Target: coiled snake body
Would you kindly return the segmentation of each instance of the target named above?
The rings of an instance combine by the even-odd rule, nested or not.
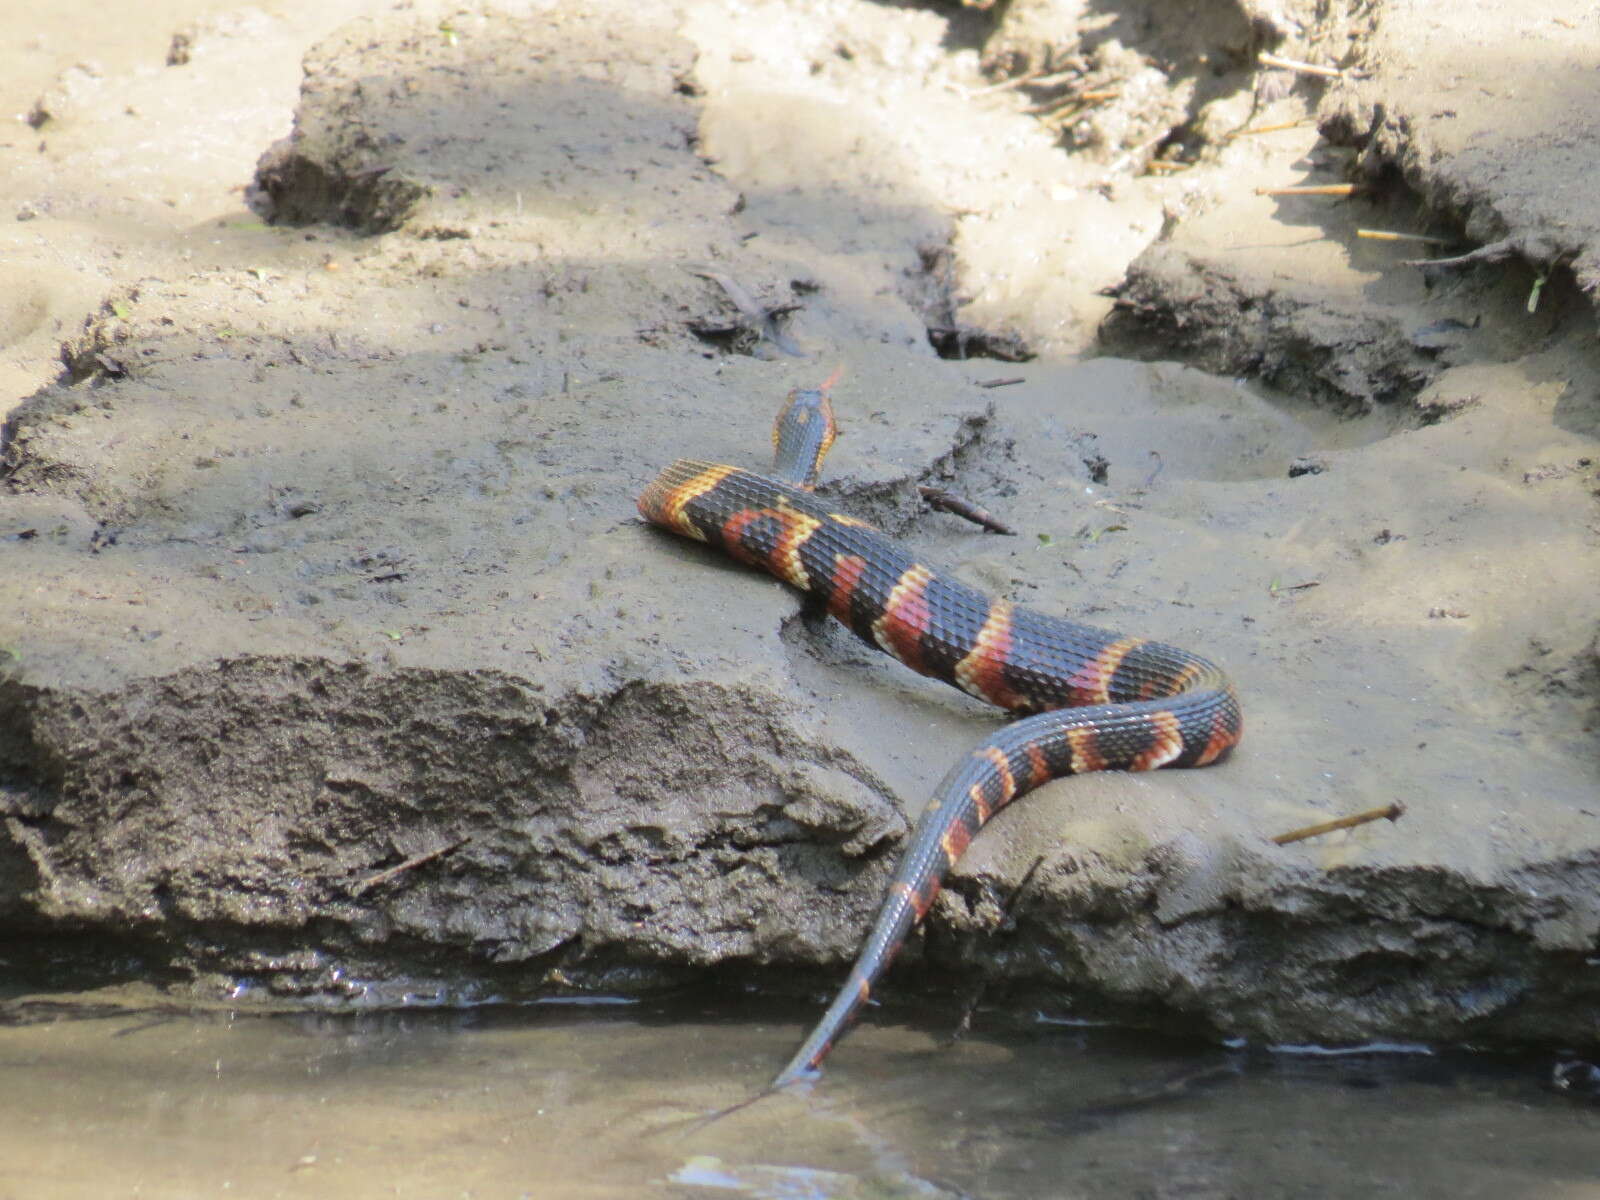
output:
[[[649,522],[707,544],[822,599],[830,613],[864,640],[907,666],[1024,717],[1001,728],[952,766],[924,809],[847,980],[824,1016],[768,1090],[811,1076],[871,993],[872,986],[933,902],[949,870],[990,816],[1012,800],[1054,778],[1095,771],[1207,765],[1223,757],[1241,738],[1241,715],[1233,686],[1220,669],[1201,657],[1168,645],[1093,628],[991,598],[924,564],[874,526],[836,510],[808,490],[836,429],[826,386],[792,393],[775,429],[775,478],[703,461],[679,460],[664,470],[641,494],[637,508]]]

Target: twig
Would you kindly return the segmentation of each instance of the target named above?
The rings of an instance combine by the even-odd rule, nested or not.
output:
[[[977,386],[988,389],[1010,386],[1026,382],[1024,377],[1002,377],[978,382]]]
[[[919,486],[919,493],[930,506],[936,510],[952,513],[995,533],[1007,536],[1016,536],[1016,530],[971,500],[945,490],[926,486]]]
[[[1333,68],[1281,57],[1267,52],[1259,52],[1258,63],[1264,66],[1327,78],[1341,79],[1346,77],[1347,72],[1339,68]]]
[[[1073,98],[1040,117],[1040,123],[1045,129],[1060,132],[1064,131],[1069,124],[1085,111],[1085,106]]]
[[[1269,586],[1269,594],[1275,597],[1280,592],[1311,589],[1320,586],[1320,580],[1314,580],[1295,584],[1283,585],[1274,580]]]
[[[1308,117],[1296,120],[1288,121],[1251,128],[1241,129],[1230,132],[1226,137],[1230,140],[1237,138],[1282,131],[1303,127],[1313,123]]]
[[[1056,86],[1071,82],[1082,77],[1083,71],[1078,68],[1068,68],[1068,69],[1047,75],[1036,75],[1025,80],[1030,86],[1045,87]]]
[[[414,856],[392,867],[379,872],[359,882],[350,889],[351,898],[360,896],[370,889],[392,878],[454,852],[471,841],[471,836],[464,836],[448,844]]]
[[[1071,93],[1061,96],[1056,96],[1023,110],[1027,114],[1034,115],[1060,112],[1067,109],[1077,110],[1088,104],[1104,102],[1118,99],[1122,94],[1119,89],[1099,89]]]
[[[1370,810],[1349,816],[1309,826],[1276,836],[1271,839],[1275,844],[1283,845],[1383,819],[1395,822],[1404,814],[1404,806],[1397,802],[1384,807]]]
[[[1171,129],[1162,132],[1126,152],[1108,166],[1102,177],[1103,181],[1108,182],[1125,167],[1143,155],[1155,149],[1171,135]]]
[[[1413,241],[1435,245],[1452,245],[1451,239],[1413,233],[1359,228],[1355,232],[1356,237],[1370,240],[1387,241]]]
[[[1042,67],[996,83],[965,91],[965,96],[970,97],[999,93],[1033,84],[1047,86],[1053,82],[1064,82],[1071,77],[1070,74],[1060,77],[1044,75]]]
[[[1470,252],[1455,256],[1440,258],[1403,260],[1403,265],[1430,268],[1453,268],[1484,263],[1499,262],[1516,255],[1520,251],[1509,238],[1478,247]]]
[[[1150,171],[1165,172],[1175,172],[1188,169],[1194,164],[1186,162],[1154,159],[1146,164],[1146,169]]]
[[[1349,196],[1365,190],[1361,185],[1346,183],[1340,184],[1287,186],[1283,187],[1256,187],[1255,195],[1264,196],[1322,195],[1331,196]]]

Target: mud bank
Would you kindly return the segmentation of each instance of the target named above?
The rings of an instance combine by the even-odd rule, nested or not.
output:
[[[1439,132],[1418,77],[1450,88],[1438,61],[1403,60],[1409,9],[1385,7],[1374,26],[1274,20],[1224,5],[1181,55],[1161,40],[1160,10],[1077,31],[1051,8],[1015,5],[1004,20],[844,4],[736,16],[708,3],[650,19],[607,8],[198,16],[176,62],[138,64],[62,85],[3,149],[18,164],[6,200],[9,381],[0,497],[0,919],[13,965],[166,979],[192,996],[317,1002],[465,1001],[559,989],[639,989],[707,974],[793,987],[797,966],[820,985],[853,952],[916,808],[995,716],[818,623],[780,585],[644,528],[632,498],[655,470],[679,455],[761,466],[773,412],[787,390],[844,369],[828,492],[974,584],[1031,605],[1206,652],[1237,678],[1248,736],[1227,764],[1210,770],[1062,780],[1002,815],[968,852],[901,977],[909,989],[985,982],[1018,1004],[1043,992],[1076,1011],[1282,1041],[1388,1038],[1592,1043],[1600,1006],[1600,775],[1595,733],[1600,384],[1594,369],[1593,220],[1565,204],[1560,135],[1512,143],[1517,196]],[[1004,515],[1023,535],[1001,540],[919,506],[919,484],[951,485]],[[1399,822],[1280,848],[1271,836],[1333,816],[1403,800]],[[1378,226],[1464,244],[1505,241],[1508,254],[1434,269],[1404,261],[1458,252],[1358,234]],[[1330,84],[1259,69],[1261,50],[1349,69]],[[1289,182],[1382,181],[1358,197],[1257,195]],[[1478,120],[1489,98],[1457,97],[1451,130]],[[236,77],[247,53],[267,63],[246,95]],[[1508,90],[1545,52],[1498,67]],[[1033,863],[1042,862],[1008,920],[1002,910]],[[703,268],[736,281],[756,321]],[[1493,43],[1486,9],[1461,34]]]

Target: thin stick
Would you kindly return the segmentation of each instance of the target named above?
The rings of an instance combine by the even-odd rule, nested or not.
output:
[[[1048,110],[1047,114],[1040,118],[1042,124],[1046,129],[1062,130],[1085,111],[1086,106],[1073,98],[1053,109]]]
[[[1359,228],[1355,231],[1358,238],[1382,241],[1413,241],[1435,245],[1451,245],[1453,240],[1434,236],[1412,233]]]
[[[1301,828],[1272,838],[1274,844],[1283,845],[1383,819],[1395,822],[1404,812],[1403,806],[1397,802],[1384,807],[1370,810],[1349,816]]]
[[[1119,89],[1098,89],[1079,92],[1053,97],[1022,111],[1034,115],[1051,112],[1057,116],[1063,111],[1070,110],[1074,113],[1087,104],[1103,102],[1118,99],[1122,94]]]
[[[1124,153],[1108,167],[1102,177],[1103,180],[1108,181],[1125,167],[1143,155],[1155,149],[1170,136],[1170,131],[1164,131]]]
[[[1345,183],[1341,184],[1288,186],[1275,188],[1257,187],[1254,192],[1259,196],[1318,195],[1337,196],[1349,196],[1364,190],[1360,185]]]
[[[1063,107],[1076,103],[1077,99],[1076,95],[1070,94],[1066,96],[1054,96],[1026,107],[1021,110],[1025,115],[1039,115],[1053,112]]]
[[[978,382],[977,386],[987,389],[991,389],[1025,383],[1025,377],[1002,377]]]
[[[1267,52],[1259,52],[1257,61],[1260,65],[1328,78],[1343,79],[1347,73],[1342,69],[1323,66],[1281,57]]]
[[[1296,120],[1288,121],[1251,128],[1236,130],[1226,136],[1231,139],[1304,127],[1313,123],[1308,117]]]
[[[1059,77],[1042,75],[1043,68],[1038,68],[1032,71],[992,84],[973,89],[966,92],[967,97],[972,97],[1002,92],[1033,84],[1047,86],[1053,82],[1064,82],[1072,76]]]
[[[349,893],[353,897],[358,897],[370,889],[392,878],[454,852],[472,840],[471,836],[465,836],[445,845],[412,857],[392,867],[379,872],[356,884]]]
[[[1513,256],[1518,253],[1518,249],[1509,238],[1478,247],[1470,252],[1451,257],[1424,259],[1402,260],[1403,265],[1422,267],[1457,267],[1490,262],[1497,262]]]
[[[1077,68],[1070,68],[1052,74],[1032,77],[1025,81],[1033,86],[1046,87],[1069,83],[1082,77],[1083,72]]]
[[[990,531],[1005,536],[1016,536],[1016,531],[1003,521],[972,501],[946,490],[920,485],[919,493],[931,508],[957,515]]]
[[[1146,164],[1146,170],[1155,171],[1175,172],[1189,169],[1193,164],[1185,162],[1154,159]]]

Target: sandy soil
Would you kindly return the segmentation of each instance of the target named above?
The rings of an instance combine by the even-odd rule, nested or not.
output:
[[[912,955],[938,974],[1066,997],[1077,1009],[1271,1039],[1458,1038],[1593,1043],[1600,996],[1600,777],[1595,756],[1600,394],[1592,297],[1600,216],[1581,172],[1600,125],[1595,13],[1385,4],[1344,22],[1284,8],[1131,6],[1105,19],[1045,2],[951,15],[859,3],[479,8],[286,1],[265,9],[173,2],[106,19],[89,46],[70,5],[0,52],[0,101],[19,118],[0,142],[0,383],[6,409],[0,511],[0,914],[21,963],[156,975],[198,995],[343,997],[362,1002],[649,984],[717,970],[770,984],[848,956],[927,788],[996,718],[811,621],[782,587],[643,529],[631,499],[652,472],[678,455],[759,466],[782,394],[844,367],[831,493],[977,584],[1037,607],[1198,649],[1228,666],[1245,697],[1247,742],[1215,770],[1060,781],[1003,816],[974,846]],[[958,487],[1023,531],[1001,540],[920,508],[917,485]],[[1272,834],[1398,800],[1405,818],[1279,848]],[[707,264],[785,313],[777,340],[749,329]],[[1261,49],[1350,69],[1336,80],[1259,67]],[[1258,189],[1349,182],[1358,196],[1262,194]],[[1025,905],[1004,924],[1002,902],[1041,856]]]

